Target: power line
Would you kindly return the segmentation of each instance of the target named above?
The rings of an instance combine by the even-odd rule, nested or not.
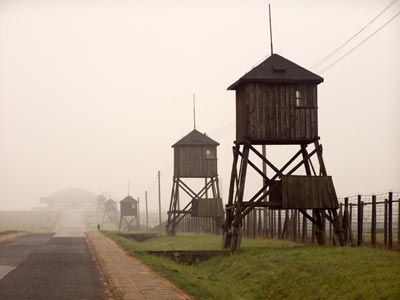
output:
[[[318,73],[322,73],[324,72],[346,57],[350,54],[357,49],[381,30],[387,25],[391,22],[398,16],[400,15],[400,11],[399,11],[391,18],[381,26],[375,31],[362,41],[348,51],[330,64],[319,71]]]
[[[400,11],[380,27],[365,39],[358,44],[336,60],[321,70],[319,73],[322,73],[343,59],[354,51],[367,41],[374,35],[377,33],[397,17],[400,13]],[[314,66],[322,64],[324,62],[336,53],[342,48],[346,45],[363,31],[371,24],[391,6],[398,0],[393,0],[390,4],[365,26],[348,40],[340,46],[319,62],[314,65]],[[234,120],[213,132],[216,133],[220,130],[224,130],[219,134],[217,134],[217,138],[224,136],[228,133],[233,129],[234,129],[236,125]],[[162,170],[160,176],[162,177],[172,169],[173,164],[170,163]],[[152,190],[155,186],[159,177],[156,177],[152,184],[149,186],[148,190]],[[260,62],[264,60],[268,56],[265,56]]]
[[[400,11],[396,14],[370,35],[365,39],[336,60],[321,70],[319,73],[322,73],[343,59],[354,51],[371,38],[382,29],[392,21],[399,15],[400,15]],[[366,26],[350,39],[344,43],[341,47],[335,50],[332,55],[349,42],[368,26],[374,21],[385,11],[393,4],[398,0],[395,0],[391,3],[378,15]],[[217,135],[217,138],[224,136],[228,133],[237,126],[231,122],[222,127],[223,131],[221,134]],[[161,177],[167,173],[172,169],[172,164],[168,164],[161,172]],[[157,181],[157,177],[153,182],[153,184],[147,189],[152,191]]]
[[[389,8],[396,2],[398,1],[396,0],[395,0],[388,4],[378,15],[377,15],[368,23],[355,34],[337,48],[330,53],[326,56],[320,60],[312,66],[311,65],[311,69],[315,69],[316,68],[325,62],[334,55],[345,46],[349,43],[360,34],[376,20]]]
[[[226,129],[230,128],[236,124],[236,123],[235,119],[233,119],[229,121],[230,122],[225,124],[219,128],[215,130],[211,131],[210,135],[213,136],[220,137],[220,133],[225,132]]]

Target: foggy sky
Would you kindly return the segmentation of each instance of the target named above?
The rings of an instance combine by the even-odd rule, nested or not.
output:
[[[161,170],[163,209],[167,208],[172,182],[173,144],[193,129],[192,94],[196,94],[197,128],[222,144],[218,149],[219,170],[225,202],[231,168],[235,113],[235,93],[225,89],[270,53],[266,1],[14,1],[0,1],[0,209],[28,209],[38,205],[39,198],[64,188],[79,187],[98,193],[105,192],[119,199],[126,195],[129,180],[131,194],[143,198],[145,189],[149,191],[149,205],[152,210],[157,206],[156,170]],[[324,157],[328,172],[333,177],[338,196],[400,190],[400,98],[400,16],[347,57],[322,74],[324,81],[319,87],[319,133],[324,149]],[[341,44],[378,14],[390,1],[282,1],[272,1],[274,51],[307,69]],[[399,0],[365,33],[346,49],[356,44],[400,10]],[[282,163],[292,150],[284,146],[270,151]],[[259,184],[260,178],[250,179],[250,187]]]

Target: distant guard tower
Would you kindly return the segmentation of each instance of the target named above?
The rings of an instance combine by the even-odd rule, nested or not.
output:
[[[100,213],[104,213],[105,205],[105,203],[107,199],[102,195],[98,195],[96,199],[97,202],[96,207],[96,215],[98,215]]]
[[[223,230],[223,247],[234,250],[240,246],[242,221],[245,216],[256,207],[268,207],[272,209],[297,209],[316,226],[316,237],[319,244],[324,244],[323,227],[323,217],[333,224],[337,244],[343,245],[342,231],[337,213],[338,203],[332,179],[327,173],[322,156],[322,147],[319,143],[317,109],[317,85],[323,82],[322,78],[279,55],[273,54],[231,85],[228,90],[236,90],[236,138],[233,149],[233,164],[231,176],[228,203],[226,207],[226,218]],[[298,145],[300,149],[289,159],[285,165],[279,168],[268,159],[266,153],[256,148],[262,145],[266,146],[275,145]],[[263,179],[264,185],[252,196],[245,199],[244,194],[248,166],[252,167]],[[268,176],[258,167],[261,159],[261,164],[268,166]],[[301,176],[293,175],[300,167],[304,167],[305,175]],[[311,158],[316,154],[319,169],[314,167]],[[256,164],[250,158],[250,154],[259,160]],[[308,213],[307,209],[312,210],[314,217]],[[306,149],[311,145],[314,149]]]
[[[174,149],[174,169],[173,184],[169,209],[168,213],[167,234],[172,236],[176,234],[176,227],[185,215],[189,214],[193,217],[208,217],[212,218],[222,226],[223,214],[223,209],[218,180],[217,161],[217,147],[220,144],[195,129],[188,134],[172,146]],[[205,183],[202,189],[197,193],[182,180],[186,178],[191,178],[202,179]],[[180,190],[187,194],[191,200],[184,208],[180,209]],[[212,197],[208,197],[210,189]]]
[[[139,229],[139,218],[138,205],[138,201],[129,195],[120,201],[120,214],[119,227],[119,231],[128,231],[131,226],[135,226],[135,229]]]
[[[104,212],[102,222],[102,228],[104,223],[112,223],[116,225],[117,227],[118,223],[118,210],[116,201],[109,199],[104,204]]]

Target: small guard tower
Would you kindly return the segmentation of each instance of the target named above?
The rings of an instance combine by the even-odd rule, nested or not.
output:
[[[139,229],[139,218],[138,205],[138,201],[129,195],[120,201],[120,214],[119,227],[119,231],[129,231],[130,228],[133,227],[136,229]]]
[[[297,209],[316,226],[316,237],[319,244],[324,244],[323,227],[323,217],[333,224],[336,244],[344,245],[339,219],[337,214],[338,202],[332,179],[327,173],[322,156],[322,146],[319,142],[317,108],[318,110],[317,85],[323,82],[323,78],[313,73],[277,54],[272,55],[227,88],[236,91],[236,140],[233,147],[233,164],[231,176],[228,203],[226,207],[226,217],[223,229],[223,241],[222,246],[234,250],[240,247],[242,219],[256,207],[268,207],[272,209]],[[269,160],[265,152],[256,148],[262,146],[266,147],[272,145],[298,145],[299,149],[287,162],[284,166],[279,168]],[[244,195],[246,179],[246,173],[249,166],[263,178],[263,184],[255,194],[247,199]],[[268,174],[259,168],[260,163],[272,170]],[[301,167],[305,171],[303,176],[292,174],[299,171]],[[317,156],[317,162],[313,164],[312,160],[313,156]],[[312,210],[315,217],[309,214],[306,210]]]
[[[183,219],[185,215],[189,214],[193,217],[207,217],[212,218],[220,225],[222,225],[223,215],[223,211],[222,200],[220,195],[217,166],[217,149],[218,143],[206,135],[195,129],[188,134],[171,147],[174,148],[174,172],[171,199],[168,214],[168,221],[166,227],[167,231],[167,235],[175,235],[178,223]],[[203,188],[197,193],[182,180],[188,178],[201,179],[204,183]],[[180,204],[180,190],[187,194],[191,199],[187,205],[181,209]],[[212,197],[208,197],[211,193]]]
[[[104,223],[112,223],[116,225],[117,227],[118,223],[118,209],[116,201],[112,200],[113,199],[108,199],[104,204],[104,212],[102,222],[102,227]]]

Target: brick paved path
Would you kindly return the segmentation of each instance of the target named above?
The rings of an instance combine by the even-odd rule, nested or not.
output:
[[[111,289],[114,290],[117,299],[132,300],[185,300],[190,298],[160,275],[152,270],[137,259],[130,256],[116,244],[111,240],[100,233],[96,232],[88,232],[86,235],[93,252],[99,262],[100,266],[109,282]]]

